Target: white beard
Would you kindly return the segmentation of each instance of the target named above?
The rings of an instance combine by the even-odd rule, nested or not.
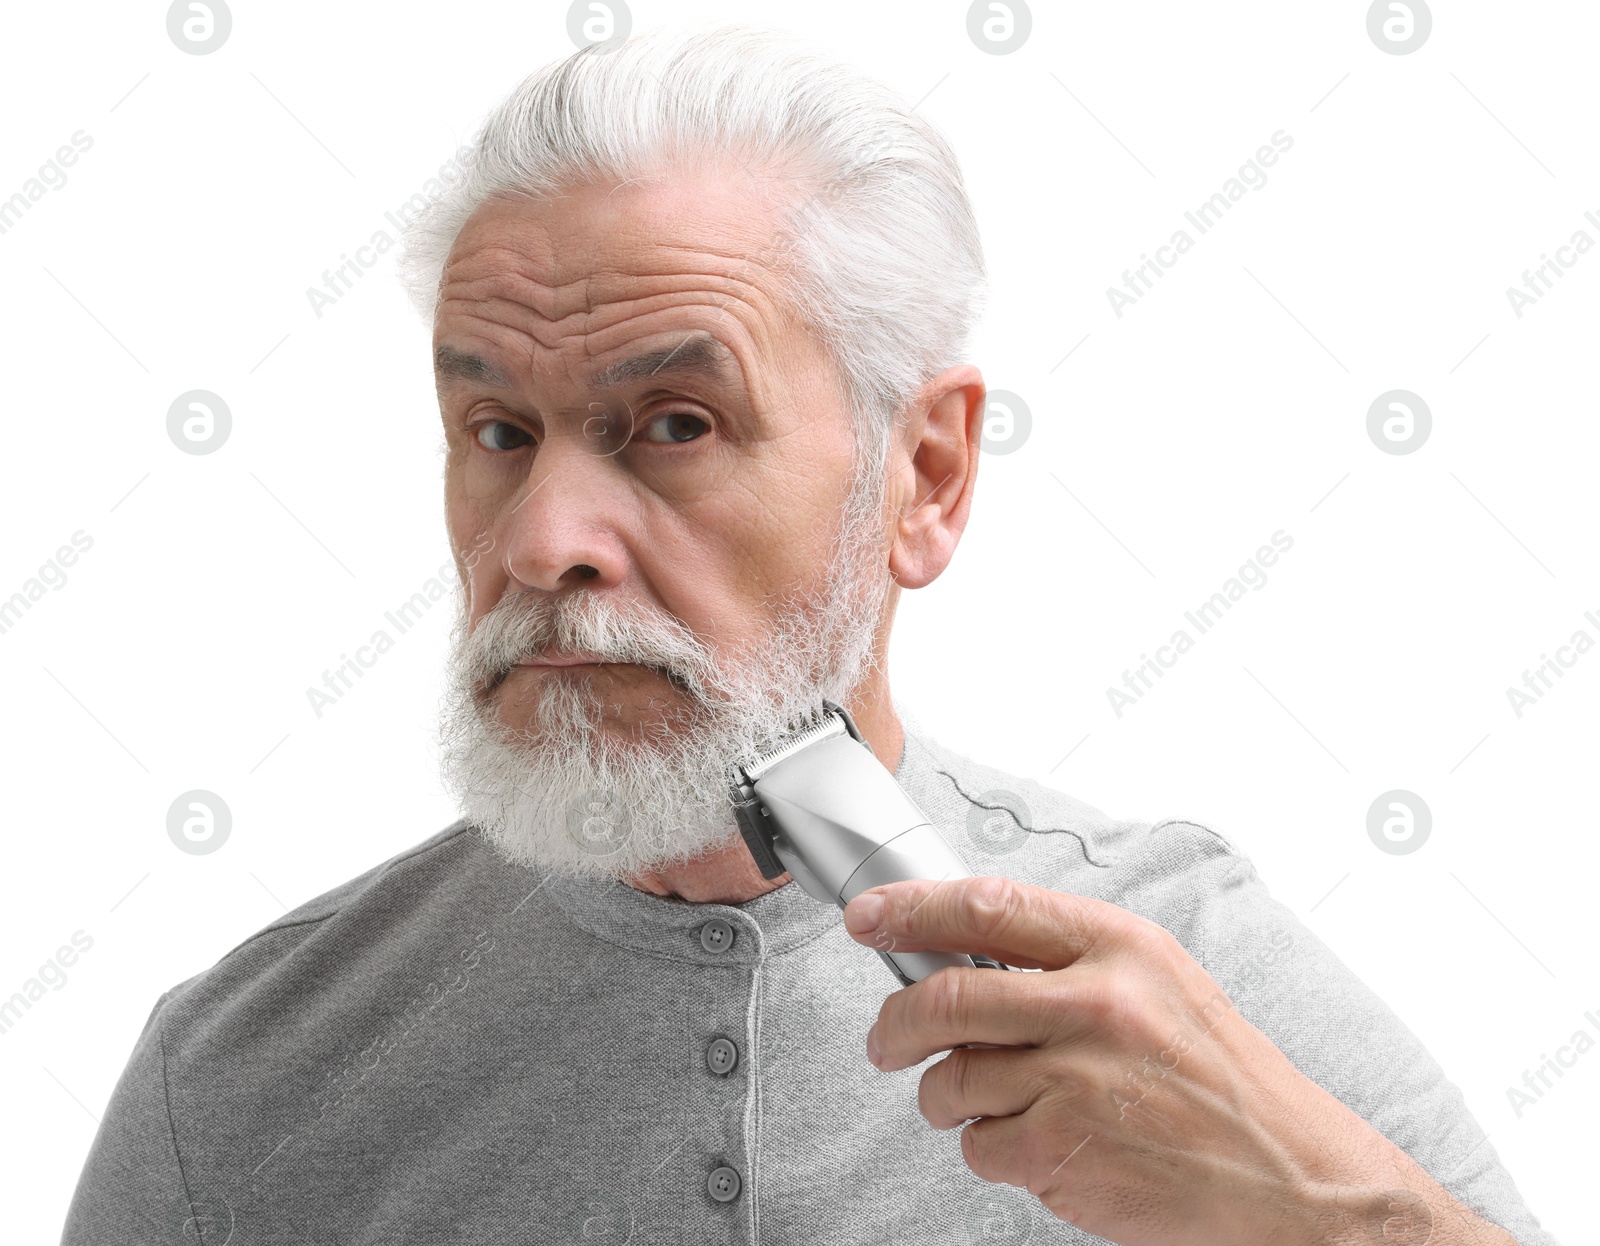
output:
[[[736,763],[772,746],[820,713],[823,698],[844,704],[861,681],[876,670],[875,637],[892,580],[883,548],[882,488],[859,482],[846,504],[821,588],[782,599],[762,638],[742,652],[715,653],[676,617],[653,611],[622,615],[605,595],[582,590],[505,596],[467,635],[467,597],[458,602],[441,724],[442,778],[466,815],[506,859],[517,865],[544,866],[581,877],[623,879],[695,859],[738,838],[729,789]],[[678,694],[642,735],[605,728],[596,674],[538,675],[525,731],[511,731],[500,722],[492,689],[513,665],[548,651],[578,651],[659,670]]]

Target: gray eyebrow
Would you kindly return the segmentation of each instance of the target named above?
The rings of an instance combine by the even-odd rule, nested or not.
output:
[[[732,358],[732,352],[708,332],[700,331],[688,334],[677,346],[643,353],[606,366],[593,375],[590,382],[595,388],[606,388],[648,378],[662,372],[697,372],[721,378],[727,375],[727,365]]]
[[[732,352],[708,332],[699,331],[688,334],[677,346],[642,353],[606,366],[589,378],[594,388],[614,387],[663,373],[702,373],[721,379],[728,377]],[[438,379],[459,378],[509,389],[512,384],[496,366],[484,358],[441,345],[435,351],[434,360]]]
[[[436,373],[439,379],[456,378],[481,382],[500,388],[510,388],[510,383],[496,367],[488,361],[478,356],[458,351],[446,345],[441,345],[436,349],[434,357]]]

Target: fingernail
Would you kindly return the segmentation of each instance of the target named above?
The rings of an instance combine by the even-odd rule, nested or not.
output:
[[[854,933],[865,933],[876,929],[881,921],[884,905],[884,897],[880,894],[864,894],[853,899],[847,907],[846,918],[847,929]]]
[[[868,1031],[866,1042],[868,1058],[876,1067],[881,1061],[881,1053],[876,1032],[876,1022]]]

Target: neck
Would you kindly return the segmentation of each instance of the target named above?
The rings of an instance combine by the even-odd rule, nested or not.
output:
[[[691,861],[623,879],[636,889],[664,897],[674,897],[696,903],[740,904],[792,882],[788,872],[770,880],[763,877],[742,838],[736,834],[726,847]],[[871,695],[863,696],[846,706],[877,759],[893,774],[897,771],[904,749],[904,731],[890,700],[886,684],[880,684]]]

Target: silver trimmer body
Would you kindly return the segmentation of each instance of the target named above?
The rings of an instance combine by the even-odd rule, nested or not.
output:
[[[971,876],[963,863],[874,754],[844,707],[824,700],[824,718],[777,747],[740,767],[733,793],[738,827],[764,877],[772,880],[787,872],[812,898],[844,908],[861,891],[906,879],[952,880]],[[939,951],[901,951],[880,948],[877,953],[902,985],[912,985],[944,966],[1011,968],[985,955]]]

